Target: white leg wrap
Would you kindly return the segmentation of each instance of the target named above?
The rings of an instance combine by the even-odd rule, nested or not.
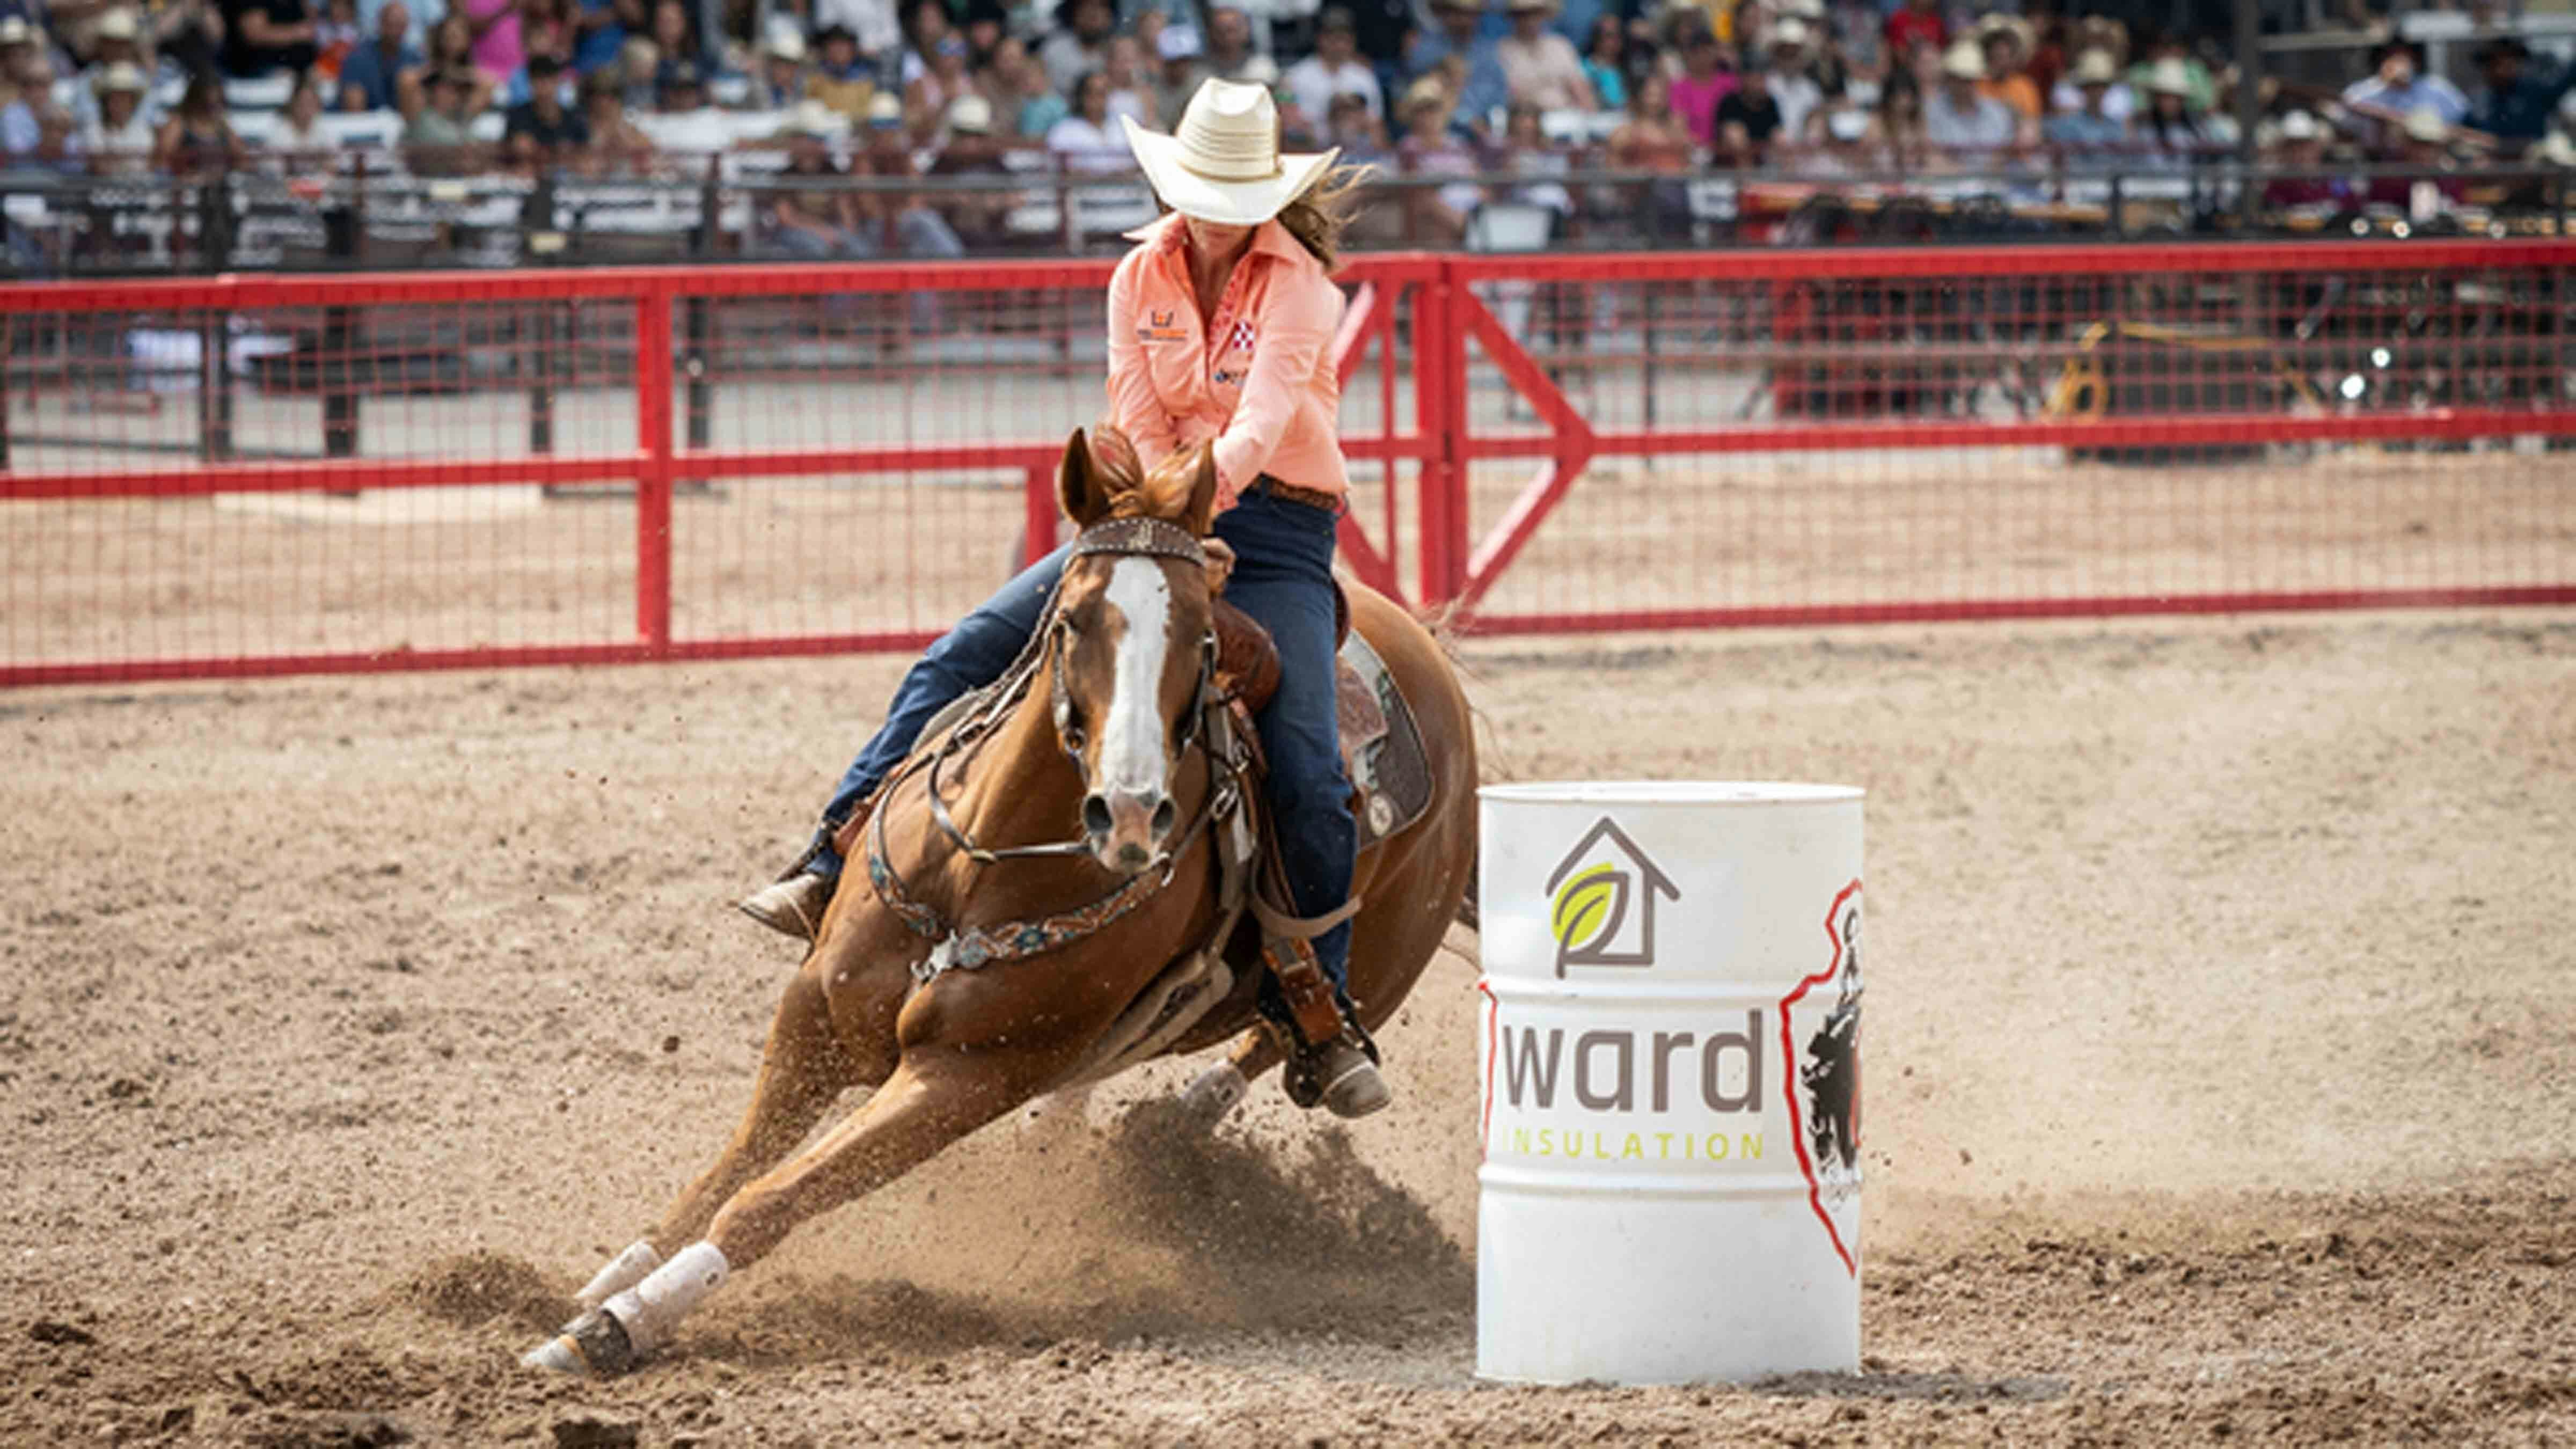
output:
[[[639,1240],[622,1251],[598,1272],[575,1296],[579,1306],[585,1310],[598,1308],[611,1297],[642,1281],[664,1261],[648,1241]]]
[[[672,1328],[728,1276],[729,1266],[720,1249],[702,1240],[682,1250],[632,1288],[614,1295],[603,1307],[616,1318],[638,1353],[650,1352],[666,1340]]]
[[[1191,1116],[1212,1127],[1242,1101],[1249,1087],[1245,1077],[1231,1061],[1224,1061],[1207,1068],[1192,1082],[1183,1095],[1184,1108]]]

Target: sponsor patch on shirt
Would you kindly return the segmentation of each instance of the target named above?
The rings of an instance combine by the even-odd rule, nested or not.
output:
[[[1161,310],[1147,309],[1145,324],[1137,329],[1137,336],[1140,342],[1167,342],[1188,340],[1191,332],[1182,321],[1177,310]]]
[[[1253,349],[1255,337],[1255,330],[1252,324],[1248,320],[1236,322],[1228,334],[1227,343],[1228,350],[1241,351],[1249,351]]]

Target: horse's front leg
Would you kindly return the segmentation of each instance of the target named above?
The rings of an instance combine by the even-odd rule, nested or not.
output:
[[[900,966],[874,974],[860,971],[866,952],[856,933],[827,933],[781,995],[749,1106],[718,1158],[675,1199],[652,1231],[610,1260],[576,1295],[581,1310],[596,1310],[616,1295],[634,1287],[703,1233],[733,1194],[787,1157],[845,1089],[884,1082],[895,1064],[894,1024],[907,978]],[[578,1361],[565,1361],[566,1347],[558,1340],[529,1355],[531,1364],[581,1371]],[[870,975],[888,976],[892,991],[853,989],[877,984]]]
[[[739,1190],[715,1213],[704,1237],[679,1249],[639,1282],[617,1293],[528,1356],[528,1362],[574,1374],[621,1374],[669,1339],[677,1324],[727,1277],[769,1253],[794,1227],[891,1181],[1024,1101],[1065,1066],[1056,1055],[983,1051],[968,1056],[944,1045],[911,1049],[890,1078],[859,1110],[817,1143]]]

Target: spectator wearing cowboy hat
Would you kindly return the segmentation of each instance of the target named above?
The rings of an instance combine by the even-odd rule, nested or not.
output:
[[[134,175],[149,172],[158,131],[144,115],[142,105],[148,84],[140,68],[128,62],[110,66],[91,82],[98,95],[99,111],[80,130],[80,150],[90,158],[94,172],[103,175]]]
[[[1405,133],[1397,146],[1404,170],[1413,175],[1452,177],[1440,187],[1410,187],[1398,193],[1406,210],[1406,236],[1418,244],[1455,245],[1462,241],[1473,215],[1486,199],[1475,179],[1484,169],[1474,147],[1461,139],[1450,123],[1453,101],[1439,75],[1424,75],[1410,86],[1399,101],[1397,111]]]
[[[99,16],[92,30],[93,52],[91,63],[77,74],[81,83],[72,103],[75,123],[84,124],[98,113],[96,82],[110,66],[120,63],[132,64],[149,75],[154,67],[143,46],[141,28],[133,11],[119,6]],[[34,37],[28,23],[13,16],[0,20],[0,51],[8,50],[11,22]],[[158,126],[160,106],[147,93],[142,107]]]
[[[1979,90],[1986,73],[1981,48],[1974,40],[1964,39],[1953,44],[1941,58],[1941,83],[1924,100],[1924,137],[1936,151],[1953,161],[1976,165],[2013,146],[2020,127],[2011,106]]]
[[[775,111],[791,110],[807,98],[808,72],[808,45],[792,24],[774,25],[762,44],[757,71],[743,93],[745,109]]]
[[[2071,107],[2061,107],[2043,123],[2043,137],[2053,145],[2079,151],[2105,151],[2116,147],[2126,138],[2127,129],[2121,118],[2111,115],[2108,102],[2118,82],[2117,66],[2109,53],[2096,47],[2080,53],[2069,77],[2077,102]]]
[[[1783,133],[1793,142],[1808,135],[1807,120],[1823,105],[1825,89],[1811,73],[1811,40],[1814,32],[1806,21],[1795,15],[1785,15],[1772,22],[1764,38],[1766,88],[1779,111]]]
[[[1002,162],[1003,144],[995,134],[995,111],[982,95],[967,95],[952,103],[943,120],[944,141],[928,170],[930,175],[944,177],[1004,178],[1008,174]],[[1017,200],[1014,193],[995,185],[979,189],[941,193],[938,210],[953,234],[970,250],[995,250],[1009,243],[1007,219]]]
[[[2576,88],[2576,65],[2565,66],[2552,76],[2545,67],[2535,68],[2529,47],[2518,37],[2502,37],[2480,48],[2478,61],[2484,82],[2467,116],[2469,125],[2498,139],[2500,152],[2510,155],[2541,139],[2548,132],[2550,119],[2564,97]]]
[[[11,14],[0,17],[0,96],[13,96],[30,89],[34,63],[45,59],[36,43],[39,32],[24,17]]]
[[[2420,111],[2432,111],[2447,127],[2459,125],[2469,110],[2467,98],[2445,78],[2424,73],[2422,47],[2408,40],[2390,39],[2372,52],[2373,73],[2349,85],[2341,95],[2347,105],[2362,109],[2389,125],[2391,132],[2402,129],[2405,119]]]
[[[2348,177],[2320,174],[2277,177],[2267,182],[2261,198],[2265,209],[2276,211],[2314,211],[2337,212],[2357,208],[2363,192]],[[2290,112],[2280,121],[2276,142],[2269,158],[2272,164],[2287,170],[2316,173],[2325,165],[2326,131],[2313,115],[2303,110]]]
[[[1578,54],[1566,38],[1547,27],[1558,10],[1558,0],[1506,0],[1512,31],[1495,43],[1494,53],[1504,73],[1510,104],[1534,106],[1541,111],[1569,110],[1594,111],[1600,106]]]
[[[2109,63],[2112,80],[2101,104],[2102,113],[2113,121],[2125,124],[2137,106],[2137,95],[2121,77],[2126,41],[2125,27],[2093,17],[2077,23],[2073,53],[2080,68],[2084,54],[2099,51]],[[2072,66],[2048,91],[2052,112],[2069,112],[2082,108],[2081,86]]]
[[[2132,118],[2132,132],[2149,159],[2186,165],[2211,139],[2196,116],[2192,101],[2193,86],[2184,61],[2168,56],[2155,62],[2149,69],[2145,86],[2148,104]]]
[[[800,105],[779,130],[788,143],[788,163],[777,173],[781,183],[769,191],[760,206],[761,248],[772,255],[812,261],[872,258],[877,250],[864,234],[859,197],[850,189],[829,184],[847,174],[833,156],[832,144],[846,129],[846,120],[820,103],[809,101]]]
[[[1978,85],[1980,93],[2006,103],[2023,120],[2036,123],[2044,112],[2039,89],[2025,70],[2032,50],[2028,24],[2013,16],[1990,15],[1978,25],[1976,34],[1986,73]]]
[[[2465,199],[2465,187],[2460,177],[2447,171],[2455,128],[2431,107],[2408,114],[2396,129],[2391,161],[2418,169],[2412,174],[2379,175],[2371,180],[2365,198],[2369,202],[2403,208],[2422,220],[2424,210],[2438,211]],[[2429,196],[2420,188],[2431,187]]]
[[[1360,95],[1371,117],[1384,117],[1383,96],[1373,67],[1359,57],[1352,11],[1336,4],[1323,10],[1318,21],[1315,53],[1288,68],[1281,82],[1294,96],[1297,106],[1311,117],[1327,121],[1335,101],[1344,94]]]

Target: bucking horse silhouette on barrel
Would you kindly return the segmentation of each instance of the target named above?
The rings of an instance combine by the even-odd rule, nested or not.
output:
[[[1099,1080],[1147,1059],[1235,1042],[1230,1055],[1188,1090],[1210,1122],[1314,1034],[1378,1029],[1402,1002],[1460,913],[1475,861],[1475,768],[1469,709],[1439,641],[1396,603],[1351,585],[1341,746],[1355,760],[1365,847],[1357,860],[1348,994],[1357,1019],[1317,1025],[1270,968],[1282,922],[1261,836],[1258,738],[1249,724],[1274,669],[1266,638],[1212,594],[1198,544],[1215,484],[1205,448],[1138,480],[1116,440],[1075,434],[1061,466],[1064,509],[1080,529],[1035,642],[1009,675],[934,726],[869,814],[844,833],[868,868],[832,896],[813,947],[779,1004],[749,1109],[730,1141],[644,1238],[611,1261],[578,1295],[583,1312],[528,1360],[567,1372],[608,1375],[633,1367],[720,1281],[763,1257],[795,1226],[881,1186],[1035,1096]],[[1078,850],[1043,845],[1077,828],[1110,741],[1142,732],[1159,741],[1173,828],[1139,861],[1112,834],[1080,831]],[[851,1085],[876,1089],[844,1123],[790,1158],[833,1099]],[[1160,612],[1128,612],[1139,596],[1161,601]]]

